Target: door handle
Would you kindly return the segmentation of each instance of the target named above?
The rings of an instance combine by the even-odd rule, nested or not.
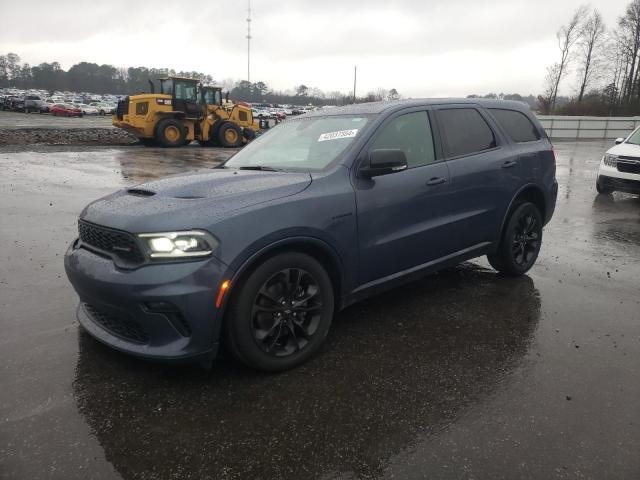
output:
[[[502,168],[510,168],[514,167],[519,163],[516,161],[505,161],[502,166]]]
[[[446,183],[446,178],[440,177],[433,177],[435,178],[431,178],[426,184],[428,186],[434,186]]]

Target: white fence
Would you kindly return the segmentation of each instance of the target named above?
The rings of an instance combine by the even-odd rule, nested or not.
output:
[[[620,137],[627,137],[640,123],[640,117],[600,117],[578,116],[539,116],[537,117],[547,132],[552,139],[588,139],[592,140],[603,139],[614,139]]]

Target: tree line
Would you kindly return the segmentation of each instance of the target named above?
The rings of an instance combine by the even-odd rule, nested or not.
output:
[[[130,95],[150,91],[149,80],[155,80],[169,75],[196,79],[206,85],[218,84],[211,75],[199,72],[176,71],[168,68],[155,68],[139,67],[119,68],[111,65],[82,62],[74,65],[65,71],[58,62],[44,63],[34,66],[22,62],[19,56],[13,52],[0,56],[0,88],[5,87],[59,91],[86,92],[100,94]],[[352,92],[346,94],[338,91],[324,93],[321,89],[300,85],[288,91],[277,91],[272,89],[263,81],[256,82],[223,80],[220,84],[232,99],[260,103],[283,103],[323,105],[341,105],[353,103],[354,99]],[[389,90],[379,89],[356,98],[355,102],[375,101],[400,99],[400,94],[393,88]]]
[[[538,96],[538,108],[541,113],[556,113],[570,115],[640,115],[640,0],[633,0],[627,7],[613,28],[607,28],[599,11],[583,5],[578,8],[556,34],[558,53],[557,61],[547,67],[543,93]],[[561,102],[558,92],[571,73],[574,73],[573,95]]]

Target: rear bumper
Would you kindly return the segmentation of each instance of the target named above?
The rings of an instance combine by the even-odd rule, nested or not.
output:
[[[112,124],[116,127],[120,128],[133,135],[139,138],[153,138],[146,134],[145,129],[132,126],[128,121],[128,117],[122,120],[119,120],[116,115],[112,115]]]
[[[551,220],[555,211],[557,201],[558,189],[558,184],[557,180],[554,180],[548,195],[546,212],[545,225],[549,223]]]
[[[93,337],[112,348],[140,357],[165,361],[192,362],[210,359],[216,356],[221,323],[221,319],[215,307],[217,289],[226,266],[214,258],[196,262],[145,266],[135,270],[123,270],[116,267],[111,259],[101,257],[82,248],[78,249],[71,245],[65,256],[65,269],[69,279],[80,298],[77,314],[78,321]]]

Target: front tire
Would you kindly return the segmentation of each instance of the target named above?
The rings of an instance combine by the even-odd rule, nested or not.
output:
[[[273,372],[284,371],[295,367],[306,361],[316,353],[326,339],[332,320],[334,308],[333,286],[327,273],[319,262],[306,254],[291,252],[277,255],[268,259],[254,270],[238,285],[225,318],[225,328],[227,344],[234,357],[252,368]]]
[[[533,203],[526,202],[518,205],[513,209],[503,233],[496,253],[487,255],[488,260],[492,267],[501,273],[512,276],[523,275],[532,268],[536,261],[541,247],[543,226],[543,220],[540,211]]]
[[[614,189],[610,187],[602,185],[599,180],[596,180],[596,189],[598,193],[599,194],[604,195],[608,195],[612,193],[613,193]]]
[[[242,146],[242,132],[240,128],[235,124],[231,122],[224,122],[219,128],[217,133],[218,141],[220,145],[226,148],[236,148]]]

